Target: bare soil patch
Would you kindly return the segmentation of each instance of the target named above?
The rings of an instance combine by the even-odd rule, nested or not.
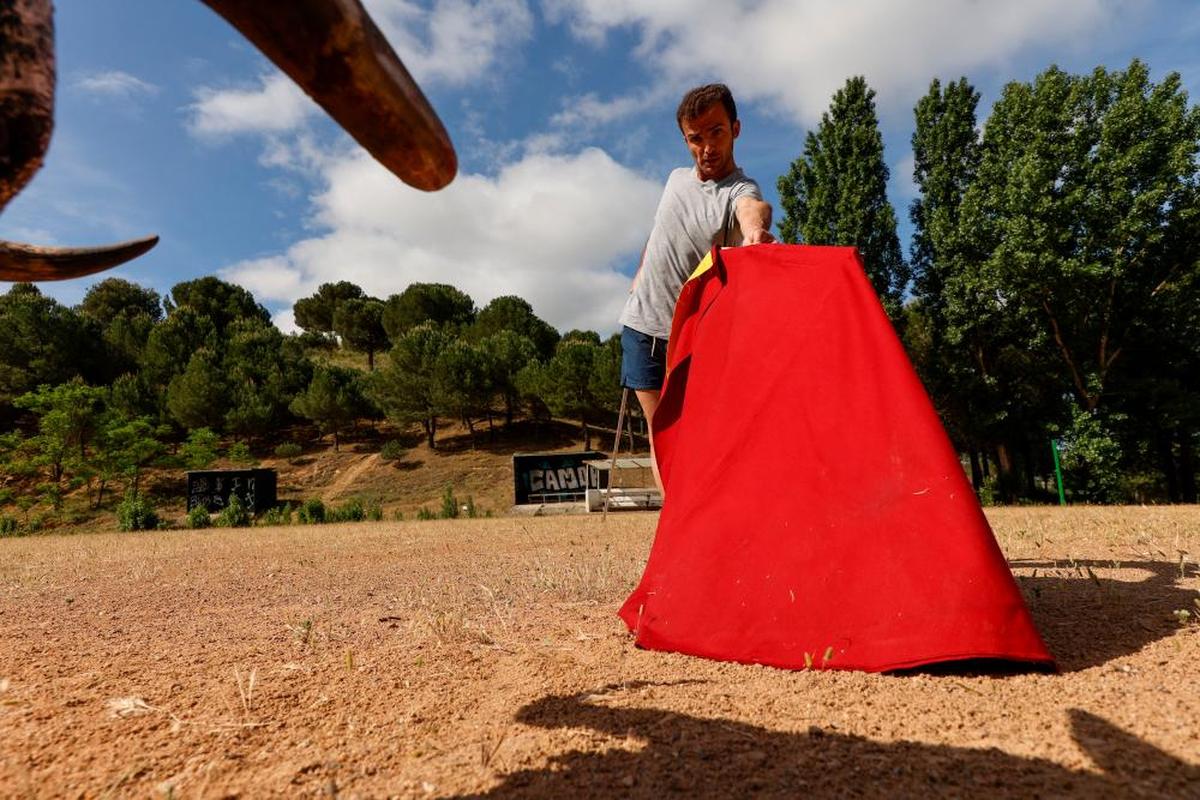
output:
[[[792,672],[637,650],[614,614],[640,574],[657,520],[656,514],[448,521],[0,539],[0,796],[349,797],[846,797],[946,796],[1200,797],[1200,627],[1173,613],[1193,606],[1199,588],[1200,508],[1187,508],[1003,509],[988,514],[1044,636],[1063,668],[1058,674],[1032,674]]]

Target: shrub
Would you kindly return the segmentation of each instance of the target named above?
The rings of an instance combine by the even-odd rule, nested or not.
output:
[[[312,498],[304,502],[299,508],[297,512],[298,521],[302,524],[323,524],[326,520],[326,510],[324,504],[320,499]]]
[[[153,506],[147,498],[130,489],[117,507],[118,528],[123,531],[151,530],[156,528],[158,524],[158,516]]]
[[[451,486],[447,485],[443,495],[440,517],[444,519],[453,519],[458,517],[460,513],[460,508],[456,497]]]
[[[217,516],[215,524],[219,527],[248,527],[251,523],[251,514],[236,494],[231,494],[228,503]]]
[[[395,509],[392,513],[392,519],[395,521],[404,521],[404,516],[403,511],[399,509]]]
[[[332,522],[359,522],[364,520],[366,516],[366,512],[362,501],[358,498],[352,498],[339,507],[333,510],[327,519]]]
[[[368,520],[375,521],[381,521],[383,518],[383,510],[381,502],[378,498],[371,498],[366,505],[366,515]]]
[[[479,515],[472,496],[468,496],[465,504],[465,513],[468,518],[474,519]]]
[[[218,435],[208,428],[199,428],[191,431],[186,442],[180,448],[180,454],[187,468],[194,470],[204,469],[211,465],[218,457],[217,447],[218,443]]]
[[[401,459],[406,452],[406,448],[397,440],[389,440],[381,447],[381,458],[386,461],[396,461]]]
[[[229,460],[237,464],[248,465],[256,465],[259,461],[252,455],[248,446],[245,442],[235,442],[226,450],[226,455]]]
[[[277,526],[286,525],[291,525],[293,521],[292,516],[293,511],[290,503],[286,503],[281,506],[276,506],[267,510],[258,516],[258,523],[265,525],[273,525]]]
[[[18,532],[18,521],[13,517],[5,515],[0,515],[0,536],[16,536]]]
[[[428,509],[422,506],[416,513],[416,518],[419,520],[431,520],[436,519],[439,517]]]
[[[1065,433],[1060,444],[1062,468],[1064,483],[1075,499],[1093,503],[1113,503],[1120,501],[1121,449],[1113,430],[1114,423],[1120,423],[1125,417],[1117,414],[1106,417],[1074,407],[1072,423]]]
[[[202,505],[198,505],[189,511],[187,515],[187,524],[189,528],[196,529],[202,529],[210,527],[212,523],[209,513],[206,507]]]
[[[295,458],[301,455],[303,450],[302,446],[294,442],[287,442],[279,444],[275,449],[274,453],[277,457],[287,459]]]
[[[995,477],[988,477],[982,484],[977,492],[978,497],[981,505],[986,506],[994,506],[999,504],[998,500],[999,494],[997,487],[997,481]]]

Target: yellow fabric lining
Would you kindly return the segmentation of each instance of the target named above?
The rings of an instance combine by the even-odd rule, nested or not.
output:
[[[698,277],[713,267],[713,263],[712,252],[710,251],[698,265],[691,274],[688,279],[689,281]]]

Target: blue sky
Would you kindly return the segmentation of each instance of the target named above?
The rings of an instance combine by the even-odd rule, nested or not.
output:
[[[1177,70],[1193,98],[1200,99],[1200,4],[1190,0],[911,0],[698,0],[654,3],[631,0],[375,0],[365,3],[439,111],[460,153],[460,175],[447,190],[430,195],[409,188],[378,167],[228,25],[199,2],[148,0],[58,0],[57,11],[59,78],[56,133],[44,168],[0,218],[0,237],[43,244],[91,245],[158,232],[163,240],[149,255],[112,273],[165,292],[178,281],[214,274],[248,287],[289,330],[291,303],[325,281],[348,279],[383,297],[417,280],[453,283],[482,305],[500,294],[520,294],[555,327],[612,330],[665,176],[688,159],[672,117],[679,95],[692,85],[717,79],[731,84],[744,127],[735,155],[775,204],[775,181],[801,151],[803,139],[846,76],[863,73],[875,89],[892,179],[890,196],[907,240],[911,179],[912,107],[934,77],[967,76],[983,94],[983,117],[1007,80],[1029,80],[1052,62],[1072,71],[1125,67],[1134,56],[1148,62],[1156,78]],[[72,305],[102,276],[44,285],[43,290]]]

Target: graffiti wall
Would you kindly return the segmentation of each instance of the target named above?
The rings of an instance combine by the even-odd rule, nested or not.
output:
[[[253,513],[277,506],[276,471],[271,469],[247,469],[243,470],[218,470],[192,471],[187,473],[187,511],[197,507],[204,507],[210,512],[219,512],[228,505],[230,497],[236,494],[243,505]]]
[[[603,488],[603,486],[588,486],[588,471],[584,461],[606,458],[605,454],[598,451],[517,454],[513,455],[514,491],[514,502],[518,505],[534,503],[583,501],[587,488]]]

